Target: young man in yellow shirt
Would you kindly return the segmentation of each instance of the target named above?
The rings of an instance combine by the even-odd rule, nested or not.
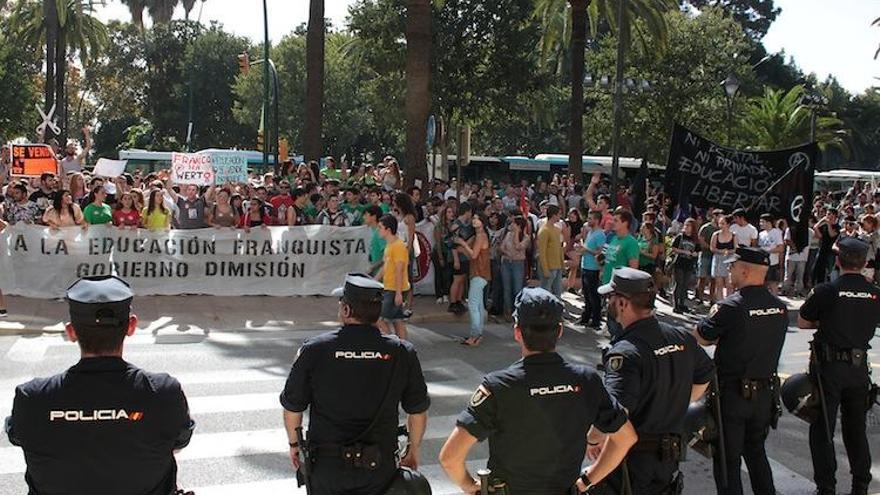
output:
[[[560,208],[555,205],[548,205],[547,210],[547,220],[538,232],[537,243],[539,268],[538,273],[542,288],[550,292],[557,297],[561,297],[562,289],[562,272],[564,265],[563,243],[562,232],[556,225],[560,218]]]
[[[382,239],[386,241],[383,267],[375,279],[383,281],[384,291],[381,315],[377,325],[383,333],[389,333],[393,330],[398,337],[405,340],[407,336],[407,332],[403,307],[405,293],[410,290],[410,285],[407,268],[409,263],[409,253],[405,243],[397,235],[398,223],[396,218],[389,213],[379,218],[378,231]]]

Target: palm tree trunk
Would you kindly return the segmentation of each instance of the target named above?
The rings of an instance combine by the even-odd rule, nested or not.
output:
[[[431,75],[431,49],[432,45],[431,0],[408,0],[406,34],[407,47],[406,64],[406,125],[405,180],[408,186],[416,180],[427,181],[427,168],[426,164],[427,150],[427,121],[431,103],[430,83]]]
[[[570,105],[571,117],[569,133],[569,174],[574,175],[578,183],[583,181],[583,130],[584,96],[585,51],[587,15],[586,17],[587,0],[570,0],[572,20],[571,49],[571,98]]]
[[[323,152],[322,135],[324,85],[324,65],[325,33],[324,0],[310,0],[310,12],[307,33],[306,61],[307,71],[306,96],[306,113],[303,148],[306,161],[319,159]]]
[[[140,30],[143,31],[144,27],[143,19],[144,5],[142,4],[138,4],[130,8],[130,12],[132,17],[133,24]]]
[[[67,66],[66,47],[66,29],[60,28],[58,32],[56,50],[56,69],[55,74],[56,82],[55,86],[56,94],[57,109],[56,113],[61,131],[58,141],[62,147],[66,144],[68,133],[66,89],[66,70]]]
[[[44,85],[44,111],[48,112],[55,102],[55,68],[56,58],[55,54],[57,42],[58,28],[58,16],[55,0],[43,0],[43,10],[45,19],[46,31],[46,75]],[[51,130],[47,128],[44,137],[45,143],[54,136]]]

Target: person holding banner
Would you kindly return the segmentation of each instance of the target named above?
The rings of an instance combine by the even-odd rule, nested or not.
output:
[[[13,225],[17,223],[34,224],[41,215],[41,211],[38,205],[28,198],[27,187],[19,181],[10,185],[7,189],[7,198],[4,204],[3,215],[3,219],[9,224]]]
[[[112,210],[110,206],[104,203],[107,196],[104,186],[96,186],[92,191],[93,201],[83,209],[83,215],[86,221],[90,225],[100,225],[112,223],[113,217]]]
[[[165,206],[163,191],[160,189],[152,189],[150,192],[147,206],[141,214],[142,222],[142,226],[147,229],[155,231],[162,230],[168,230],[170,227],[172,214]]]
[[[84,224],[84,215],[78,204],[75,203],[70,192],[66,190],[62,190],[54,196],[52,205],[44,213],[42,219],[43,223],[53,229],[64,227],[80,226]]]

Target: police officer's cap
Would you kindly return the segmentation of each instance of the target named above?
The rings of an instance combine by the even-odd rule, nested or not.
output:
[[[75,324],[103,327],[117,327],[127,323],[130,315],[131,304],[134,294],[127,282],[113,275],[81,278],[75,282],[67,289],[66,296],[68,303],[71,322]]]
[[[564,305],[556,296],[544,289],[539,287],[532,288],[527,286],[516,296],[514,317],[519,325],[554,325],[560,323],[562,320],[564,309]]]
[[[760,249],[748,247],[738,247],[736,250],[734,255],[724,261],[724,263],[733,263],[737,261],[741,261],[745,263],[756,265],[770,267],[770,258],[768,253]]]
[[[646,272],[628,267],[623,267],[614,270],[610,283],[603,285],[598,288],[598,294],[605,295],[616,293],[625,296],[630,296],[640,294],[652,293],[655,289],[652,276]]]
[[[866,242],[854,237],[845,237],[838,242],[839,255],[843,257],[854,256],[866,256],[869,250],[869,246]]]
[[[335,297],[339,297],[350,302],[381,302],[383,293],[383,285],[367,275],[360,273],[349,273],[345,278],[344,285],[334,290],[331,294]]]

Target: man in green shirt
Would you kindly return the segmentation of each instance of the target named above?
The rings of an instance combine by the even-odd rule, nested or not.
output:
[[[383,214],[381,210],[378,206],[370,205],[364,212],[363,218],[364,224],[371,228],[371,239],[369,247],[369,257],[370,267],[369,274],[374,277],[383,265],[386,242],[381,236],[378,231],[378,221]]]
[[[640,252],[637,240],[630,233],[630,228],[633,221],[633,216],[631,212],[625,209],[619,209],[615,211],[613,225],[614,236],[605,249],[605,261],[602,278],[602,283],[606,284],[610,283],[614,269],[624,267],[628,267],[638,269],[639,265],[639,256]]]
[[[103,186],[95,186],[92,191],[94,199],[92,203],[88,204],[83,210],[83,216],[86,222],[90,225],[98,225],[112,223],[112,210],[110,206],[104,203],[107,194]]]
[[[359,188],[352,187],[345,190],[345,202],[341,205],[341,209],[352,218],[352,225],[357,226],[363,224],[363,215],[367,207],[360,202],[361,197]]]

